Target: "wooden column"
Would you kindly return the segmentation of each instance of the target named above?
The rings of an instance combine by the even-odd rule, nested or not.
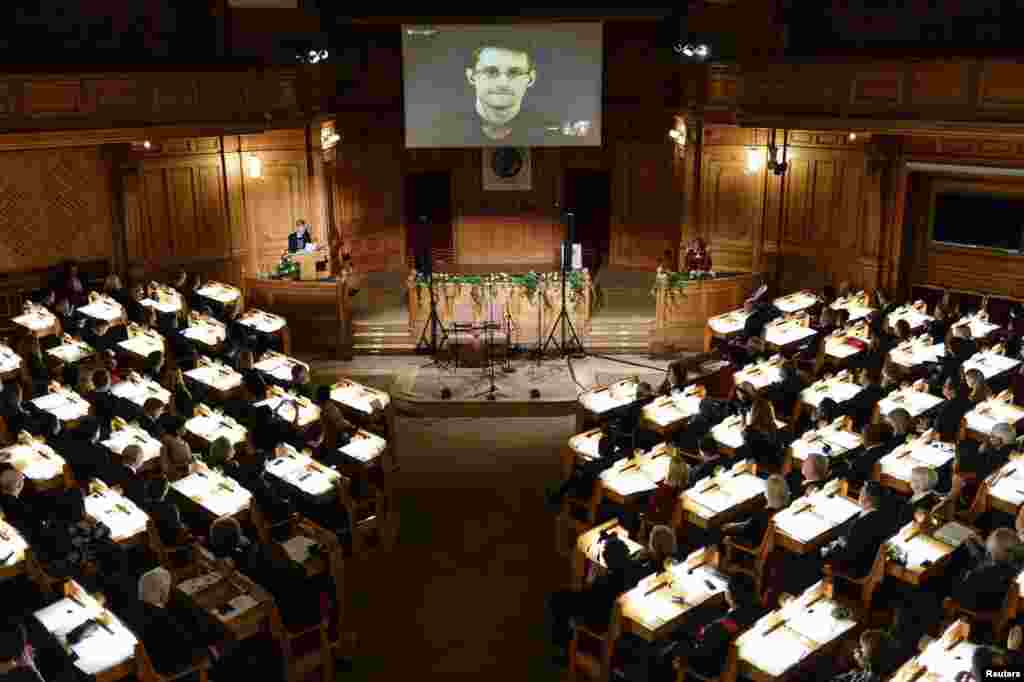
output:
[[[891,165],[889,186],[888,217],[886,228],[887,238],[885,242],[887,246],[883,255],[884,269],[882,279],[883,285],[893,294],[898,295],[910,286],[904,275],[908,264],[903,262],[905,209],[906,208],[908,180],[909,173],[905,159],[899,158]]]

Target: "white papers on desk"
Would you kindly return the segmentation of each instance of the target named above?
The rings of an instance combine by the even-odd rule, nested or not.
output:
[[[767,633],[757,629],[749,631],[738,640],[738,651],[739,657],[772,676],[779,676],[797,665],[814,651],[803,640],[785,626],[780,626]]]
[[[123,317],[123,310],[120,305],[111,300],[98,300],[85,306],[78,308],[77,311],[83,315],[96,319],[108,322],[112,322]]]
[[[946,443],[938,441],[933,441],[927,445],[921,444],[916,444],[912,447],[910,456],[919,462],[936,469],[940,468],[950,462],[955,456],[955,447],[950,443]]]
[[[34,442],[30,444],[17,443],[0,450],[0,461],[8,463],[23,474],[26,478],[37,481],[49,481],[63,474],[65,461],[46,443]]]
[[[285,320],[279,316],[270,314],[260,310],[250,309],[237,322],[253,328],[260,332],[270,334],[278,331],[286,326]]]
[[[14,323],[27,328],[33,331],[41,331],[52,327],[56,321],[54,315],[47,310],[42,308],[37,308],[32,311],[16,317],[12,320]]]
[[[599,449],[600,440],[604,437],[604,433],[599,429],[594,430],[573,436],[570,440],[569,444],[571,449],[577,454],[589,460],[594,460],[600,458]]]
[[[727,510],[735,504],[734,498],[728,493],[724,487],[714,484],[709,486],[703,482],[696,484],[698,485],[685,492],[688,498],[715,513],[721,513]]]
[[[861,446],[863,439],[859,434],[843,429],[828,428],[823,430],[821,434],[824,440],[830,444],[833,448],[833,456],[836,450],[840,450],[844,452],[849,451]]]
[[[6,345],[0,344],[0,373],[6,373],[17,370],[21,366],[22,358]]]
[[[87,675],[95,675],[126,661],[133,657],[137,638],[117,618],[112,616],[108,625],[110,631],[101,626],[97,627],[94,633],[72,646],[72,651],[78,656],[74,666]],[[99,607],[90,597],[84,597],[85,607],[67,597],[35,613],[36,619],[62,643],[66,643],[67,634],[90,619],[95,618],[102,612]]]
[[[116,542],[145,532],[148,519],[148,515],[140,509],[131,501],[111,489],[107,489],[100,493],[93,493],[85,497],[85,511],[88,516],[108,527],[111,533],[112,539]]]
[[[219,572],[213,571],[181,582],[177,584],[176,589],[187,595],[191,596],[199,593],[221,581],[223,577]]]
[[[308,366],[287,356],[278,354],[272,354],[262,360],[254,365],[254,369],[265,373],[282,382],[291,382],[293,379],[292,369],[295,365]]]
[[[94,353],[94,349],[84,342],[78,341],[74,341],[71,343],[66,343],[48,350],[46,352],[66,364],[72,364],[90,356]]]
[[[880,415],[887,416],[894,410],[900,408],[906,409],[912,418],[916,418],[943,403],[945,400],[925,392],[915,390],[911,387],[893,393],[878,403]]]
[[[24,560],[28,544],[18,530],[0,518],[0,568],[10,566]]]
[[[811,606],[799,609],[786,623],[787,627],[799,634],[815,642],[823,644],[830,642],[856,626],[856,622],[850,619],[841,619],[833,617],[832,612],[835,604],[828,600],[819,600]]]
[[[925,534],[916,534],[909,540],[903,540],[903,530],[888,542],[899,548],[906,557],[906,564],[908,568],[917,569],[923,567],[924,562],[935,564],[945,557],[952,550],[938,542],[933,540]]]
[[[991,399],[974,408],[964,416],[968,429],[981,433],[990,434],[995,426],[1000,423],[1015,425],[1024,415],[1024,411],[1013,405],[995,399]],[[987,407],[985,415],[979,412],[979,407]]]
[[[118,343],[119,347],[139,357],[147,358],[152,352],[164,352],[165,349],[163,337],[155,333],[143,333],[131,337]]]
[[[976,353],[963,363],[962,370],[965,373],[972,369],[977,369],[982,372],[986,380],[990,380],[999,375],[1012,370],[1021,365],[1019,360],[995,353],[987,351]]]
[[[218,391],[225,392],[232,390],[242,385],[243,381],[242,375],[227,366],[216,363],[211,365],[200,366],[185,373],[186,376]]]
[[[801,401],[816,408],[826,398],[830,398],[838,404],[853,399],[863,391],[863,387],[855,382],[831,380],[816,383],[802,391],[800,397]]]
[[[785,314],[790,314],[802,311],[812,307],[817,304],[818,298],[812,293],[801,291],[775,299],[773,303],[775,307]]]
[[[977,339],[981,339],[986,337],[999,329],[999,326],[979,319],[976,316],[962,318],[953,324],[953,328],[966,324],[970,327],[972,338]]]
[[[833,526],[837,526],[851,519],[861,511],[860,507],[850,499],[837,494],[830,497],[823,492],[818,492],[809,497],[813,504],[813,512],[823,517]]]
[[[600,414],[615,408],[630,404],[636,400],[637,384],[631,380],[624,380],[601,389],[596,389],[585,392],[580,395],[579,400],[584,407],[594,413]]]
[[[990,496],[1010,503],[1016,506],[1024,505],[1024,473],[1022,463],[1018,461],[1011,461],[1000,470],[1000,475],[997,481],[990,489]]]
[[[659,398],[642,408],[642,415],[647,419],[661,427],[665,427],[690,417],[698,413],[702,398],[698,396],[681,396],[677,398],[667,397]]]
[[[265,466],[267,472],[296,487],[312,496],[320,496],[329,494],[334,490],[333,483],[340,475],[335,471],[316,462],[304,453],[292,451],[288,455],[275,458],[267,462]]]
[[[128,379],[115,384],[110,390],[113,395],[126,400],[141,408],[149,398],[154,398],[167,405],[171,400],[170,392],[152,380],[141,376],[138,380]]]
[[[759,391],[772,385],[783,382],[781,372],[777,366],[763,363],[755,366],[749,366],[739,371],[734,374],[734,381],[737,385],[744,382],[749,382]]]
[[[154,309],[161,313],[168,314],[173,314],[178,312],[181,308],[181,304],[180,299],[171,299],[164,301],[160,301],[149,298],[145,298],[140,301],[141,306]]]
[[[181,332],[185,337],[211,347],[215,347],[226,339],[226,329],[224,325],[216,321],[210,320],[204,320],[202,321],[195,321],[188,327]]]
[[[776,527],[801,542],[810,542],[832,529],[835,525],[812,509],[803,510],[798,513],[792,512],[790,507],[777,513],[774,518]]]
[[[773,345],[781,347],[796,343],[812,337],[818,333],[816,330],[804,324],[793,321],[788,321],[775,324],[771,324],[766,327],[764,337],[766,342]]]
[[[918,329],[925,326],[934,320],[934,317],[928,315],[911,306],[902,306],[888,315],[887,321],[890,328],[894,329],[900,320],[906,320],[912,330]]]
[[[231,599],[228,603],[233,609],[225,613],[218,609],[214,611],[219,620],[226,622],[233,620],[254,607],[258,606],[258,602],[249,594],[241,594]]]
[[[720,444],[728,448],[735,449],[742,447],[745,443],[743,432],[744,427],[741,419],[737,417],[730,417],[712,428],[710,432],[714,439]]]
[[[934,537],[954,547],[959,547],[966,539],[972,535],[973,531],[969,528],[957,522],[953,521],[946,524],[934,532]]]
[[[639,467],[623,471],[621,466],[617,465],[615,467],[608,469],[601,473],[600,477],[605,486],[624,496],[628,496],[655,490],[659,480],[663,480],[665,476],[656,478],[654,473],[643,467]]]
[[[310,552],[310,548],[318,544],[315,540],[309,538],[304,536],[295,536],[282,543],[281,546],[291,561],[302,565],[309,558]]]
[[[343,404],[366,414],[372,414],[374,410],[371,402],[377,400],[382,408],[390,404],[390,397],[387,393],[368,388],[352,381],[345,380],[333,386],[331,392],[331,400]]]
[[[905,367],[914,367],[921,364],[939,362],[945,355],[945,343],[932,344],[915,341],[898,346],[890,351],[889,355],[893,362]]]
[[[751,315],[742,310],[737,310],[709,319],[708,324],[712,331],[718,334],[727,335],[737,333],[743,330],[747,319]]]
[[[297,408],[299,412],[298,426],[303,427],[317,421],[320,417],[320,408],[316,405],[304,399],[293,395],[286,394],[284,395],[276,395],[268,399],[254,404],[258,407],[267,406],[276,413],[279,407],[286,401],[290,401],[294,400],[298,403]],[[290,424],[294,415],[295,406],[287,406],[283,412],[279,413]]]
[[[357,434],[353,436],[349,443],[339,449],[344,454],[365,464],[369,463],[381,455],[387,446],[387,441],[379,436],[375,434],[360,430]]]
[[[963,640],[947,651],[945,643],[940,639],[930,643],[918,657],[918,663],[923,666],[932,677],[929,677],[929,682],[955,682],[961,673],[970,672],[974,653],[978,646]]]
[[[830,306],[834,310],[839,310],[846,309],[849,313],[849,321],[853,322],[866,317],[875,311],[875,309],[861,304],[859,299],[852,300],[845,298],[838,299]]]
[[[251,494],[239,484],[229,477],[211,471],[202,473],[195,472],[173,483],[172,487],[181,494],[191,499],[205,508],[216,516],[226,516],[235,514],[248,507],[251,499]]]
[[[245,428],[227,417],[212,414],[208,415],[198,415],[186,421],[186,429],[190,432],[211,443],[219,437],[226,437],[234,446],[246,440],[247,432]]]
[[[161,443],[139,427],[130,425],[112,432],[110,437],[101,444],[115,454],[121,454],[128,445],[137,445],[143,450],[142,465],[161,456],[162,447]]]
[[[238,299],[240,295],[240,291],[233,287],[216,283],[210,283],[199,288],[196,292],[199,295],[205,297],[223,304],[229,304]]]

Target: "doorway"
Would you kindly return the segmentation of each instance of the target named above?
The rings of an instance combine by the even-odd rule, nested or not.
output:
[[[607,171],[584,169],[568,169],[565,174],[564,197],[566,210],[572,211],[575,216],[575,240],[582,245],[583,255],[583,265],[593,273],[607,264],[610,246],[610,204],[611,184],[610,175]]]
[[[415,259],[416,255],[430,249],[435,259],[453,258],[454,252],[451,200],[451,174],[447,172],[424,172],[405,175],[404,184],[404,218],[407,231],[407,259]]]

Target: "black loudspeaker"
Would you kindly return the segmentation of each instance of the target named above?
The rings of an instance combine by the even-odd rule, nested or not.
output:
[[[567,241],[571,243],[576,243],[576,217],[574,211],[567,211],[565,217],[567,228]]]
[[[561,244],[561,267],[563,271],[570,271],[574,268],[572,266],[573,244],[575,242],[569,241],[563,241]]]
[[[421,249],[416,252],[415,258],[416,270],[425,276],[429,277],[432,273],[432,255],[430,249]]]

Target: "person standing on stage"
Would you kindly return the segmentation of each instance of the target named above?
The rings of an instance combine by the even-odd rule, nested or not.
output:
[[[289,252],[293,253],[304,250],[307,244],[313,243],[308,223],[303,219],[299,219],[296,223],[295,230],[289,235],[288,242],[288,248]]]

